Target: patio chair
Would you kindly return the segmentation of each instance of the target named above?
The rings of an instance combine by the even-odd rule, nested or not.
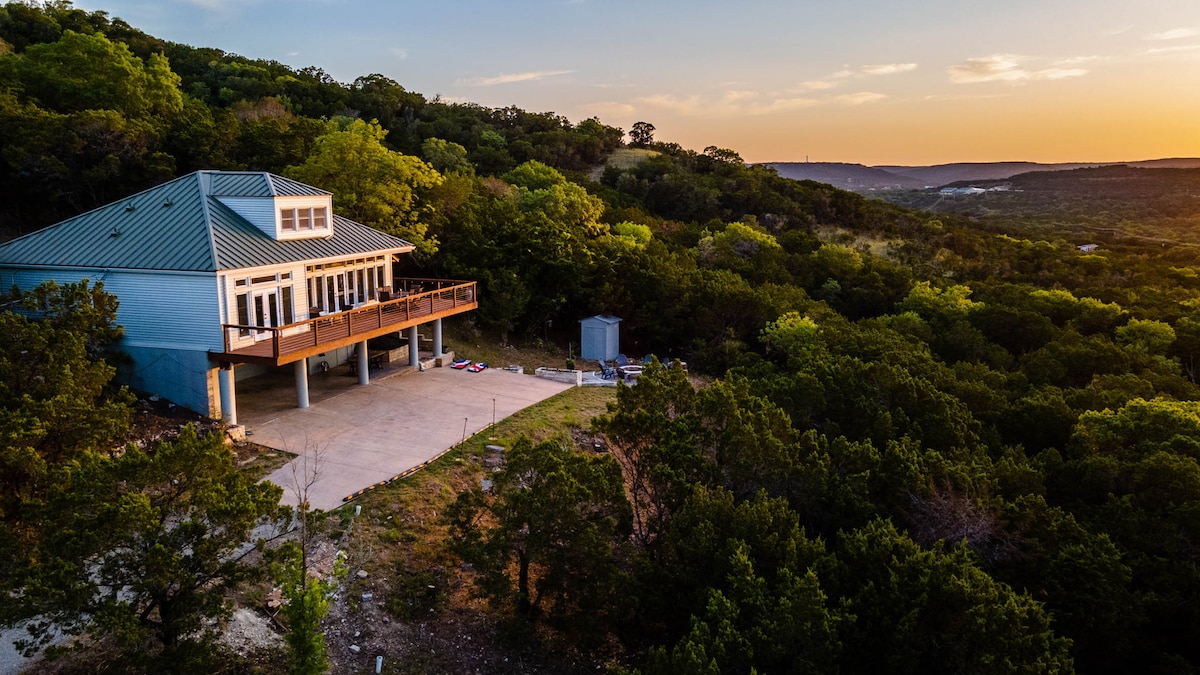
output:
[[[628,358],[623,354],[617,354],[616,361],[617,367],[623,367],[629,365]]]
[[[602,360],[598,361],[601,374],[601,379],[608,380],[616,379],[618,375],[617,370],[609,366]]]

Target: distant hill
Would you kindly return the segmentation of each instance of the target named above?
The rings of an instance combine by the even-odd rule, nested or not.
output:
[[[1056,163],[1048,164],[1028,162],[957,163],[927,166],[884,165],[871,167],[859,164],[820,162],[791,162],[769,163],[781,176],[798,180],[813,180],[856,192],[914,189],[975,181],[1005,180],[1021,173],[1057,171],[1120,165],[1143,168],[1200,168],[1200,158],[1168,158],[1129,162],[1089,163]]]
[[[787,163],[770,163],[766,165],[775,168],[780,176],[797,180],[812,180],[844,189],[856,191],[892,190],[899,189],[920,189],[926,185],[920,178],[902,175],[877,167],[868,167],[860,164],[821,162],[789,162]]]

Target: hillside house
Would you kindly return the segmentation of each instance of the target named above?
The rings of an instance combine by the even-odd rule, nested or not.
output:
[[[84,279],[100,283],[119,300],[118,322],[125,329],[120,347],[133,361],[120,377],[131,387],[160,396],[198,412],[237,424],[235,382],[275,367],[293,365],[298,407],[308,407],[308,375],[356,357],[360,384],[368,384],[367,339],[408,331],[410,365],[416,365],[417,326],[431,323],[434,353],[441,354],[441,318],[477,308],[474,282],[395,278],[392,263],[413,249],[411,243],[334,214],[331,193],[265,172],[200,171],[174,180],[0,245],[0,287],[29,289],[48,279],[70,284]]]

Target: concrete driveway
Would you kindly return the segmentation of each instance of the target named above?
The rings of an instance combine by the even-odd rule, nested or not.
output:
[[[307,493],[310,505],[327,511],[343,504],[343,498],[433,458],[464,439],[483,429],[500,420],[524,408],[569,389],[569,385],[498,369],[474,373],[446,368],[435,368],[372,380],[368,386],[344,387],[328,398],[316,399],[308,409],[288,408],[282,410],[273,402],[295,396],[290,390],[274,391],[273,401],[258,405],[239,392],[239,419],[248,429],[250,441],[299,455],[292,462],[272,473],[268,479],[284,488],[283,502],[293,506],[298,502],[297,489],[315,469],[318,475]]]

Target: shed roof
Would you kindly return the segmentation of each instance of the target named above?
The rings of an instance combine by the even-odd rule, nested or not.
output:
[[[619,323],[622,319],[621,318],[609,315],[597,315],[580,320],[580,323],[602,323],[608,325]]]
[[[411,243],[339,216],[333,216],[333,235],[328,237],[277,241],[220,201],[217,196],[265,197],[331,194],[325,191],[264,172],[228,172],[198,171],[0,245],[0,265],[40,266],[185,271],[212,271],[255,267],[316,259],[350,256],[384,251],[401,252],[413,248]]]

